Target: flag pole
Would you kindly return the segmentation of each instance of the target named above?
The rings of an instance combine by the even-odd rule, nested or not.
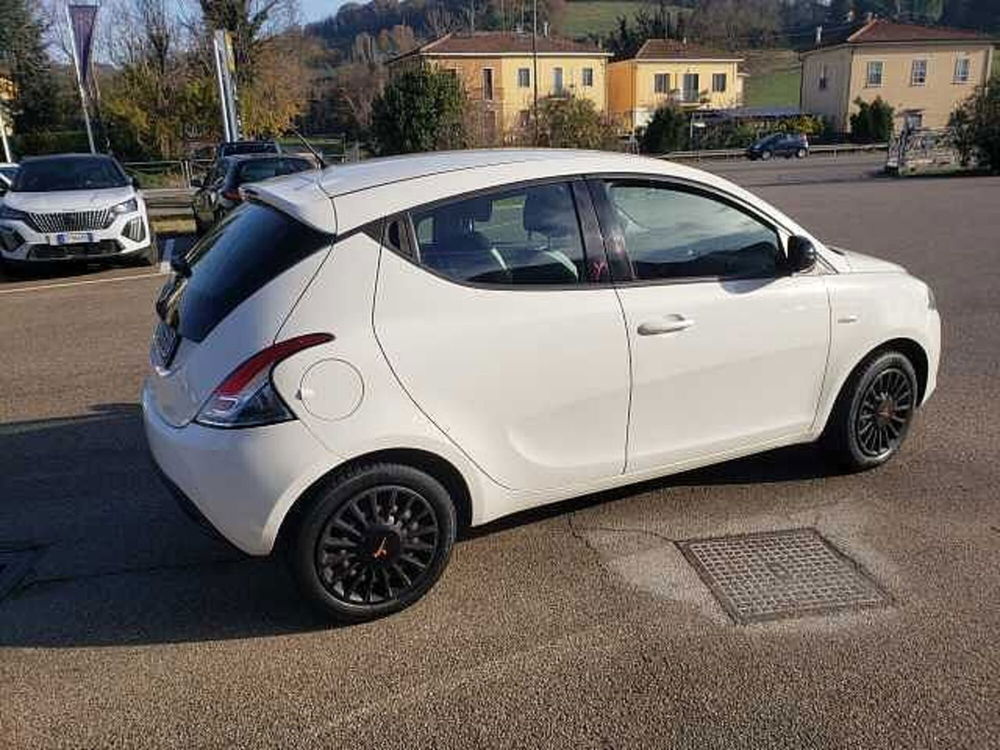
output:
[[[94,138],[87,105],[87,99],[82,77],[77,51],[75,34],[71,14],[67,3],[66,10],[66,15],[71,37],[71,46],[74,65],[77,78],[79,91],[88,141],[91,153],[96,153]]]
[[[0,140],[2,140],[2,144],[4,156],[4,160],[7,162],[12,162],[13,160],[11,153],[7,134],[4,110],[4,104],[2,100],[0,100]]]

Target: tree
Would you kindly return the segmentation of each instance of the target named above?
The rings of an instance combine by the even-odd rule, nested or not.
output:
[[[644,153],[663,154],[683,149],[687,141],[689,122],[688,117],[676,103],[668,103],[659,107],[654,113],[641,138],[641,148]]]
[[[455,75],[431,66],[425,66],[403,72],[390,81],[372,104],[372,134],[378,154],[385,155],[438,150],[464,147],[468,140],[465,118],[468,98]]]
[[[853,141],[864,143],[879,143],[886,142],[892,137],[894,108],[878,97],[870,103],[866,102],[859,97],[854,102],[859,111],[850,116],[851,128],[851,137]]]
[[[774,43],[782,29],[782,0],[700,0],[689,20],[690,33],[699,41],[717,44],[732,49],[767,46]]]
[[[952,113],[949,124],[953,140],[960,153],[963,164],[968,164],[973,156],[980,166],[995,172],[1000,172],[1000,75],[995,75],[988,86],[978,88],[976,92],[967,99]]]
[[[569,95],[539,99],[537,111],[537,142],[535,138],[536,128],[536,119],[534,114],[529,115],[527,122],[515,139],[525,145],[532,144],[540,147],[594,149],[612,150],[618,142],[615,131],[610,121],[598,112],[591,99]]]
[[[57,126],[59,117],[58,88],[43,39],[44,28],[33,6],[29,6],[27,0],[0,0],[0,66],[6,67],[14,85],[14,98],[11,106],[15,131],[24,133],[51,129]]]

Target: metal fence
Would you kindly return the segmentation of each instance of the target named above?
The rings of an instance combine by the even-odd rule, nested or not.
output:
[[[717,150],[687,151],[677,151],[659,155],[653,157],[668,160],[690,160],[741,159],[746,158],[746,149],[721,149]],[[831,155],[886,152],[888,148],[888,143],[879,143],[875,144],[844,144],[816,145],[810,147],[810,154],[816,154]]]

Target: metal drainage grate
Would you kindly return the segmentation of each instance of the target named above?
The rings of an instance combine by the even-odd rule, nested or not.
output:
[[[814,529],[806,528],[718,538],[680,541],[677,545],[729,615],[738,625],[850,609],[879,606],[891,603],[891,599],[859,565],[835,548]]]
[[[39,551],[34,548],[9,550],[0,548],[0,601],[10,594],[31,570]]]

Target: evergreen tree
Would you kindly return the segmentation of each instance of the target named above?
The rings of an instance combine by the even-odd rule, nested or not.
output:
[[[15,88],[12,110],[15,131],[23,133],[50,130],[58,124],[58,90],[42,36],[43,26],[25,0],[0,0],[0,66],[6,69],[12,80]]]

